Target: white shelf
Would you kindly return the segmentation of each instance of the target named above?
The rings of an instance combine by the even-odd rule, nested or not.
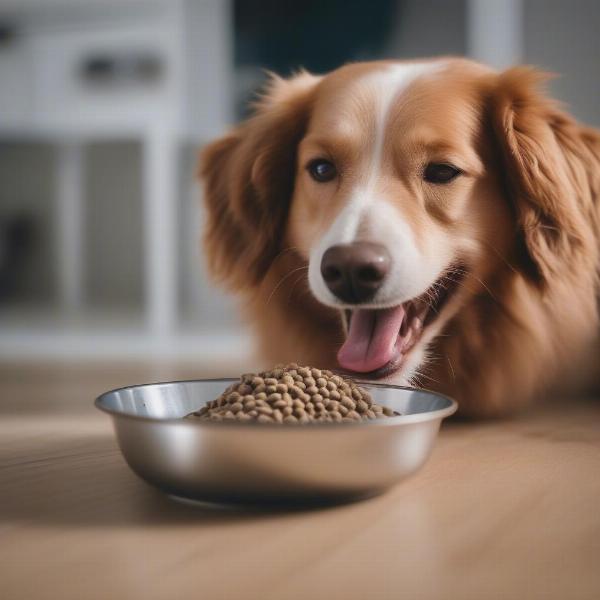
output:
[[[178,211],[182,210],[179,161],[184,144],[199,144],[221,133],[232,116],[230,81],[233,69],[230,0],[55,0],[0,1],[0,13],[13,20],[18,34],[13,45],[0,56],[0,75],[4,75],[3,111],[0,115],[0,139],[6,142],[47,143],[57,146],[55,189],[57,245],[55,258],[60,312],[45,310],[24,314],[0,312],[0,356],[47,357],[183,356],[203,359],[245,352],[247,336],[210,332],[210,323],[202,326],[203,335],[190,334],[180,310],[179,286]],[[85,143],[138,141],[141,147],[142,208],[139,219],[142,235],[143,302],[133,313],[91,313],[85,301]],[[158,58],[161,68],[156,80],[105,85],[81,76],[81,65],[91,57],[116,57],[129,53],[147,53]]]
[[[143,332],[129,332],[123,329],[96,331],[98,330],[82,330],[78,332],[66,332],[52,329],[45,331],[29,331],[4,332],[0,340],[0,360],[40,360],[44,359],[77,361],[94,359],[111,360],[148,359],[153,358],[187,360],[197,361],[203,364],[233,362],[243,364],[251,362],[253,356],[251,340],[247,335],[228,334],[178,335],[158,338]]]
[[[46,143],[57,144],[74,142],[81,143],[111,141],[138,141],[143,142],[155,129],[152,123],[133,123],[129,121],[121,123],[113,121],[102,124],[91,124],[37,125],[30,123],[20,123],[16,122],[4,123],[0,122],[0,140],[14,142]],[[171,136],[180,144],[202,144],[214,137],[214,131],[195,131],[190,128],[170,129]]]
[[[222,332],[216,331],[199,330],[193,324],[164,335],[157,335],[146,328],[142,313],[134,308],[127,310],[101,309],[64,312],[59,309],[30,308],[3,309],[0,313],[0,359],[38,359],[47,358],[64,360],[153,358],[172,358],[196,360],[203,362],[224,362],[228,360],[243,363],[249,361],[252,354],[251,338],[247,331],[239,328]]]

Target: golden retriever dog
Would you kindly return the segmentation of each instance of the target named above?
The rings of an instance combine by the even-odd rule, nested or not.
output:
[[[287,80],[273,77],[253,116],[202,151],[200,170],[207,213],[205,245],[211,272],[239,295],[265,361],[302,363],[346,371],[360,378],[427,387],[457,398],[462,413],[483,416],[510,413],[544,390],[582,356],[597,332],[598,316],[600,133],[579,124],[539,90],[546,77],[531,68],[519,67],[499,72],[465,59],[443,58],[423,61],[389,61],[349,64],[321,77],[303,71]]]

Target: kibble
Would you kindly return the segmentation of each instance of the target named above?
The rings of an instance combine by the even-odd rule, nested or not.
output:
[[[391,409],[374,403],[369,393],[350,379],[339,375],[334,375],[331,371],[302,366],[292,363],[285,366],[278,365],[273,370],[255,374],[249,373],[241,376],[239,381],[228,387],[219,397],[187,416],[210,421],[256,421],[260,423],[283,424],[300,424],[312,422],[352,422],[363,421],[399,415]]]

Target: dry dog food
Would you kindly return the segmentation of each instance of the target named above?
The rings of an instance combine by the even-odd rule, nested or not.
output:
[[[239,381],[228,387],[219,397],[187,416],[212,421],[234,420],[243,421],[255,420],[262,423],[285,423],[302,424],[312,422],[351,422],[374,419],[399,414],[386,407],[374,403],[369,393],[350,379],[334,374],[331,371],[302,366],[292,363],[286,366],[276,366],[273,370],[255,374],[243,374]]]

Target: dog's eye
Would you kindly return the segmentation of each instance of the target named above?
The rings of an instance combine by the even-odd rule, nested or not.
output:
[[[333,163],[324,159],[315,159],[308,164],[307,169],[311,177],[318,182],[328,182],[335,178],[337,171]]]
[[[425,169],[423,177],[427,182],[438,184],[443,184],[448,183],[454,179],[462,173],[462,171],[453,165],[444,163],[429,163]]]

